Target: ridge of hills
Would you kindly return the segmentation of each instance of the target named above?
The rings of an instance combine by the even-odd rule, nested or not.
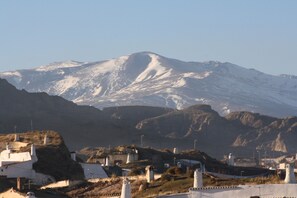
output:
[[[112,107],[101,110],[87,106],[79,106],[60,97],[56,96],[50,96],[45,93],[29,93],[23,90],[18,90],[13,86],[9,84],[6,80],[0,79],[0,133],[11,133],[15,126],[17,126],[17,131],[26,131],[31,130],[30,122],[33,121],[33,126],[34,130],[52,130],[59,131],[70,149],[79,149],[88,146],[111,146],[127,144],[140,144],[140,136],[144,135],[143,145],[159,148],[168,148],[177,147],[181,149],[186,149],[193,148],[193,141],[197,139],[197,148],[207,153],[212,156],[221,158],[225,154],[231,152],[237,155],[243,155],[250,156],[257,150],[278,153],[295,153],[297,149],[295,142],[297,133],[297,117],[277,118],[249,112],[233,112],[223,117],[208,105],[196,105],[180,110],[166,108],[154,107],[133,106],[129,107]]]
[[[250,111],[278,117],[297,115],[297,78],[291,75],[282,75],[276,76],[263,73],[254,69],[248,69],[231,63],[214,61],[202,62],[188,62],[165,57],[152,52],[140,52],[108,60],[93,62],[81,62],[73,61],[57,62],[31,69],[0,72],[0,78],[4,78],[19,89],[24,89],[30,92],[45,92],[51,95],[57,95],[81,105],[91,105],[100,109],[112,106],[129,106],[133,105],[166,107],[176,109],[183,109],[198,103],[211,105],[220,115],[225,115],[235,111]]]

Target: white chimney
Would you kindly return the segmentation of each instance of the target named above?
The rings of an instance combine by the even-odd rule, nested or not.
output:
[[[121,197],[119,198],[131,198],[131,187],[130,183],[127,178],[124,178],[123,181],[121,193]]]
[[[76,152],[74,151],[75,152],[71,152],[71,159],[74,161],[76,161]]]
[[[196,169],[194,173],[194,186],[192,187],[197,188],[202,188],[203,186],[203,181],[202,172],[198,169]]]
[[[130,152],[129,154],[128,152],[127,157],[126,164],[134,162],[133,161],[133,157]]]
[[[31,147],[31,156],[34,162],[35,161],[36,163],[37,159],[37,158],[35,146],[32,142]]]
[[[44,141],[43,144],[46,145],[48,144],[49,140],[47,134],[47,132],[44,137]]]
[[[153,167],[152,166],[148,166],[144,169],[146,170],[146,175],[147,183],[152,183],[150,182],[154,181],[154,174]]]
[[[105,166],[110,166],[109,162],[109,158],[108,155],[105,159]]]
[[[7,142],[6,147],[6,151],[3,153],[5,153],[7,158],[9,159],[10,157],[11,149],[10,151],[9,145]]]
[[[9,143],[6,143],[6,150],[10,150],[9,145]]]
[[[36,156],[36,150],[34,144],[31,144],[31,156]]]
[[[284,182],[287,183],[296,183],[296,179],[294,173],[294,169],[291,164],[286,164],[286,176]]]
[[[19,134],[15,134],[14,142],[15,140],[15,142],[19,141]]]
[[[234,166],[234,156],[231,152],[228,157],[228,165],[233,166]]]
[[[173,151],[174,154],[178,154],[179,152],[178,153],[178,148],[174,148]]]

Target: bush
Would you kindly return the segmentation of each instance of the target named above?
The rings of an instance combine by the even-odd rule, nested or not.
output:
[[[141,173],[141,169],[135,168],[134,167],[131,171],[130,173],[129,171],[129,176],[134,176],[142,174]]]
[[[177,167],[172,167],[170,168],[165,172],[172,175],[178,175],[182,174],[182,169]]]
[[[171,181],[172,176],[169,174],[165,173],[161,175],[161,181]]]

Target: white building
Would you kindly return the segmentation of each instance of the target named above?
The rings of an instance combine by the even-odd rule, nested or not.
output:
[[[106,178],[108,177],[106,173],[100,164],[94,164],[84,163],[80,163],[81,167],[82,166],[84,173],[85,179],[89,179],[102,178]]]
[[[35,147],[32,143],[31,149],[31,153],[29,152],[25,152],[13,153],[7,144],[6,149],[0,153],[0,174],[1,176],[5,176],[8,178],[14,178],[21,177],[28,178],[32,179],[35,178],[35,172],[33,169],[33,163],[34,163],[38,160],[36,154]]]

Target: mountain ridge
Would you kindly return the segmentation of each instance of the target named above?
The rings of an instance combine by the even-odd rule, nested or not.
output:
[[[24,89],[30,92],[45,92],[51,95],[59,95],[78,104],[91,105],[101,109],[112,106],[129,106],[134,105],[166,107],[176,109],[182,109],[197,104],[209,104],[222,115],[226,115],[231,112],[236,111],[250,111],[280,117],[292,115],[296,115],[297,109],[297,79],[293,76],[287,75],[275,76],[263,73],[254,69],[247,69],[237,65],[227,62],[223,63],[218,61],[196,62],[191,61],[187,62],[162,56],[152,52],[140,52],[113,59],[95,62],[83,62],[73,61],[59,62],[44,66],[39,67],[32,69],[20,70],[9,72],[0,72],[0,78],[5,78],[19,89]]]

